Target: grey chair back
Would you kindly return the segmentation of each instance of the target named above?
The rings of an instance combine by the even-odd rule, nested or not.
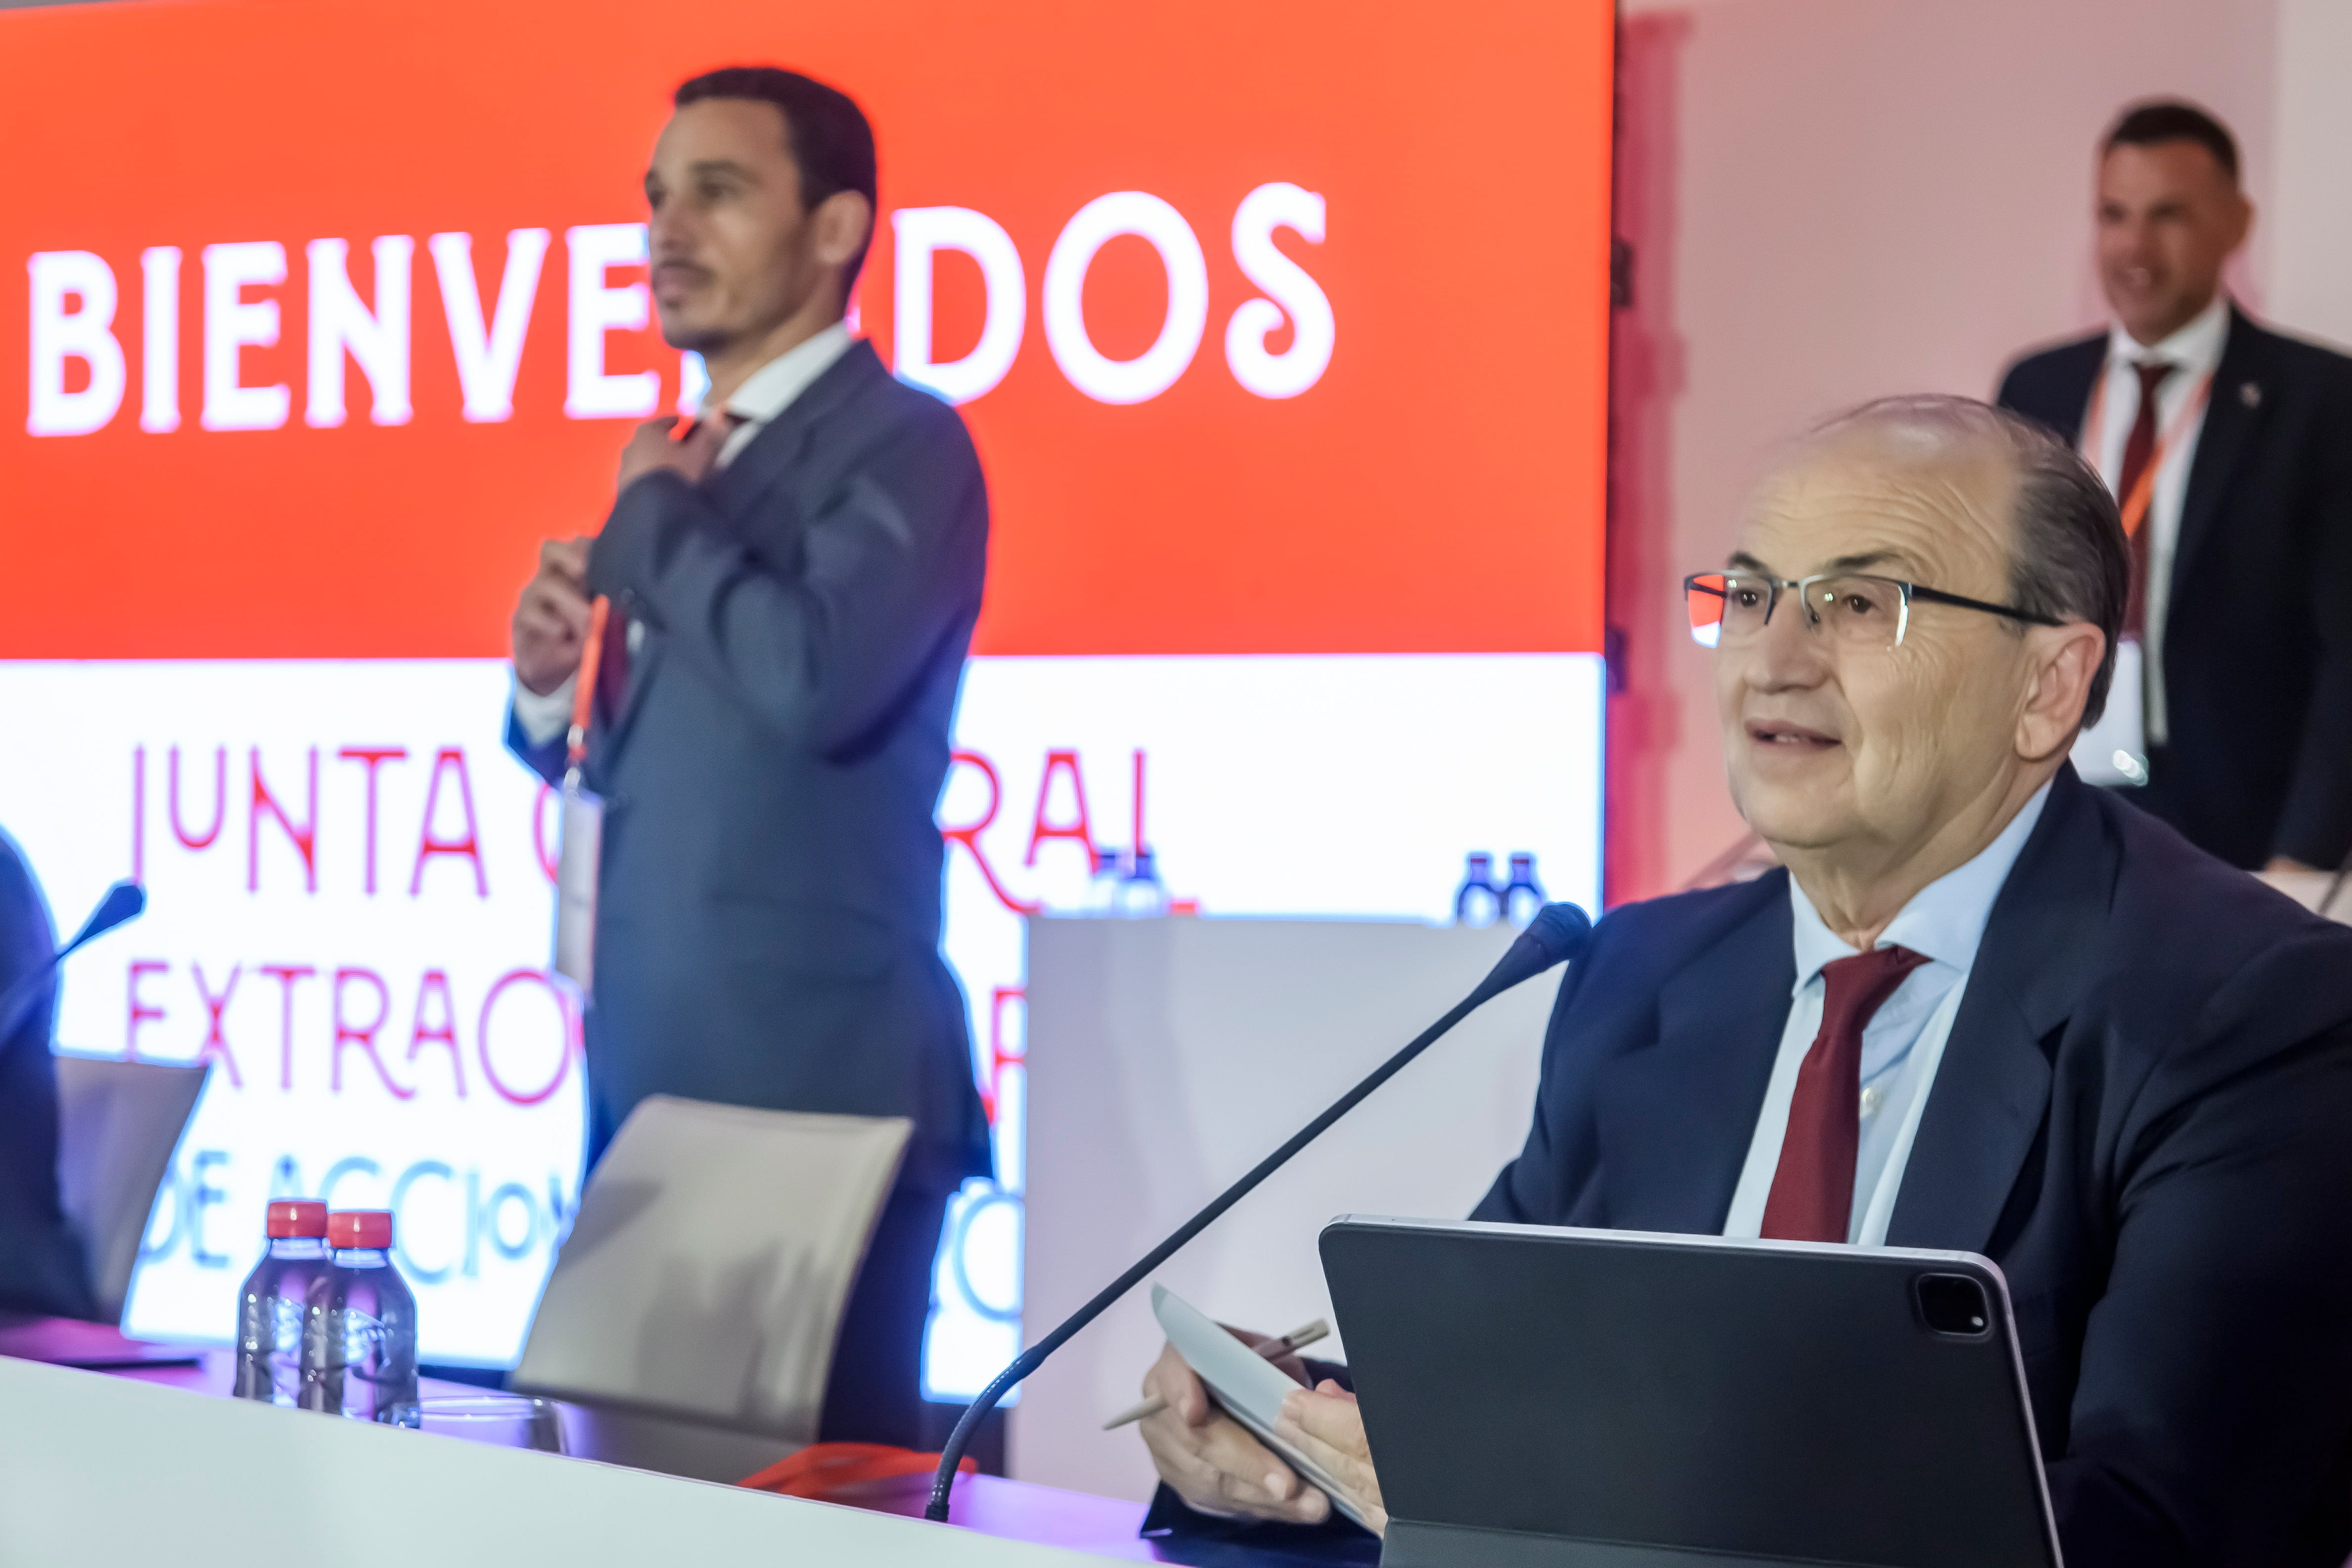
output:
[[[82,1246],[99,1311],[106,1321],[120,1321],[155,1201],[206,1080],[209,1068],[139,1063],[59,1054],[56,1058],[59,1100],[59,1174],[61,1205]]]
[[[644,1407],[812,1442],[843,1310],[912,1130],[908,1120],[772,1111],[656,1096],[641,1101],[622,1126],[593,1173],[543,1293],[510,1387]]]

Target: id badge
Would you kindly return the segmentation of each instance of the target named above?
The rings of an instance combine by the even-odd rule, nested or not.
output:
[[[2112,786],[2140,786],[2149,782],[2144,729],[2144,667],[2141,646],[2137,638],[2126,637],[2118,641],[2115,668],[2105,709],[2097,724],[2084,729],[2076,739],[2070,756],[2079,774],[2086,783]]]
[[[579,766],[567,770],[562,795],[561,847],[557,869],[552,973],[569,984],[583,1005],[592,996],[594,933],[604,807],[600,797],[584,786]]]

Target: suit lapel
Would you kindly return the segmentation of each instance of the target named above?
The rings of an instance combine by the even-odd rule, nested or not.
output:
[[[820,422],[873,377],[887,375],[869,342],[860,339],[762,429],[727,468],[714,469],[702,480],[702,491],[730,526],[739,526],[768,493],[803,458]],[[632,657],[620,711],[611,718],[601,742],[607,757],[622,744],[642,707],[662,658],[667,638],[649,626],[641,649]]]
[[[2171,570],[2171,581],[2176,592],[2193,568],[2195,556],[2212,536],[2220,517],[2222,498],[2228,494],[2254,433],[2274,398],[2276,389],[2267,385],[2270,359],[2262,330],[2233,309],[2222,356],[2217,366],[2186,492]]]
[[[1727,1216],[1785,1026],[1794,980],[1791,921],[1785,872],[1775,870],[1755,912],[1661,985],[1657,1044],[1622,1058],[1604,1071],[1596,1098],[1605,1214],[1601,1222],[1615,1227],[1698,1234],[1718,1233]]]
[[[2044,1118],[2052,1073],[2035,1032],[2004,986],[1986,972],[1983,953],[1972,972],[1911,1152],[1886,1237],[1887,1245],[1979,1251],[1984,1248]]]
[[[622,743],[642,707],[644,695],[661,659],[665,639],[659,632],[648,626],[640,648],[628,655],[626,676],[619,711],[609,717],[598,744],[599,759],[609,759]],[[609,626],[608,637],[626,637],[625,623]]]
[[[2074,446],[2081,447],[2095,391],[2106,362],[2107,338],[2103,334],[2058,351],[2058,362],[2053,374],[2059,378],[2058,395],[2047,423],[2064,433]]]
[[[887,376],[869,342],[857,341],[771,421],[728,467],[714,471],[704,480],[704,491],[727,519],[740,520],[803,458],[818,424],[872,378]]]
[[[2116,869],[2115,854],[2087,793],[2069,763],[2054,780],[2042,818],[1996,900],[1916,1134],[1889,1227],[1888,1245],[1983,1251],[2046,1117],[2053,1070],[2042,1043],[2063,1025],[2089,981],[2092,966],[2076,959],[2102,942]]]

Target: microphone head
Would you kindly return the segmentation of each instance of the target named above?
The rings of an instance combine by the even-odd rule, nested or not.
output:
[[[1542,906],[1523,935],[1544,948],[1547,959],[1546,968],[1578,958],[1591,938],[1592,921],[1581,908],[1570,902],[1553,902]]]
[[[74,939],[36,967],[21,975],[0,994],[0,1041],[12,1037],[33,997],[47,995],[47,978],[62,960],[93,938],[141,914],[146,906],[146,895],[139,884],[125,879],[110,886]]]
[[[1590,941],[1592,927],[1589,916],[1577,905],[1563,902],[1544,905],[1482,983],[1478,994],[1487,998],[1579,956]]]
[[[69,951],[142,913],[148,902],[142,887],[130,880],[121,880],[110,886],[66,951]]]

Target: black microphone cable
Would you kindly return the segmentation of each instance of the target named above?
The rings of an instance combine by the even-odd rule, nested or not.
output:
[[[1033,1373],[1053,1352],[1299,1152],[1462,1020],[1496,995],[1580,954],[1591,938],[1591,923],[1584,910],[1570,903],[1546,904],[1483,981],[1467,997],[1349,1090],[1011,1363],[964,1410],[943,1449],[925,1518],[946,1523],[957,1469],[978,1426],[1008,1390]]]

